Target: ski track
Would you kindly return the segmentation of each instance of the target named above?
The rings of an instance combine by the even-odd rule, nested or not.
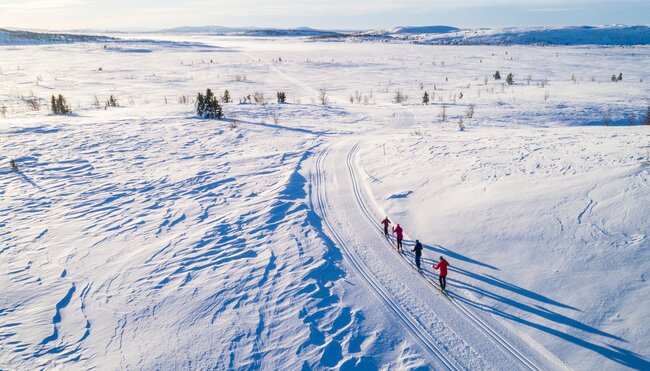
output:
[[[420,342],[429,352],[437,366],[452,370],[458,368],[457,363],[447,355],[427,332],[421,330],[421,327],[411,315],[401,315],[403,309],[382,286],[374,275],[355,255],[347,246],[344,238],[339,235],[334,227],[330,224],[330,219],[327,212],[327,204],[324,199],[323,190],[325,177],[323,167],[323,160],[328,152],[328,150],[323,150],[319,155],[316,161],[316,172],[314,185],[317,190],[316,204],[314,205],[320,213],[329,234],[331,234],[338,245],[349,259],[356,272],[362,276],[371,289],[384,304],[389,312],[403,323],[412,336]]]
[[[523,368],[534,370],[543,370],[538,366],[500,334],[470,309],[460,302],[456,300],[457,294],[453,293],[445,293],[451,297],[450,303],[463,315],[492,339],[496,345],[509,354],[518,361]],[[358,178],[358,172],[353,163],[360,143],[356,143],[350,150],[347,160],[347,165],[354,188],[354,192],[357,203],[370,224],[375,223],[380,217],[372,213],[368,204],[369,197],[364,197]],[[426,273],[423,275],[425,280],[439,291],[440,287],[431,276],[427,277]],[[416,269],[415,264],[405,256],[397,253],[409,267]],[[386,245],[392,250],[394,246],[387,241]],[[561,366],[559,360],[554,360],[557,366]],[[379,232],[382,233],[381,228],[377,228]]]
[[[546,369],[563,369],[567,368],[556,357],[531,339],[527,342],[518,337],[503,324],[494,320],[489,321],[475,313],[459,300],[455,293],[450,294],[449,302],[456,312],[475,328],[486,336],[492,344],[498,347],[506,356],[505,358],[495,358],[503,364],[484,364],[478,352],[471,355],[465,354],[461,360],[448,357],[437,342],[438,336],[431,337],[431,330],[422,323],[422,312],[415,316],[408,307],[402,306],[391,291],[382,281],[381,272],[369,268],[353,246],[359,246],[353,238],[347,238],[337,231],[343,223],[333,218],[330,210],[334,207],[331,200],[327,198],[326,172],[323,163],[332,150],[330,145],[318,155],[316,160],[314,182],[316,188],[321,188],[314,206],[321,214],[328,231],[347,257],[356,272],[362,276],[368,285],[389,310],[390,314],[396,317],[431,356],[434,363],[440,367],[451,369],[485,367],[525,369],[539,370]],[[345,161],[356,205],[366,221],[369,229],[376,229],[381,232],[380,228],[373,226],[380,218],[372,212],[367,200],[372,199],[363,193],[358,178],[358,170],[355,165],[356,153],[360,145],[360,141],[350,145],[345,157]],[[416,119],[412,111],[406,117],[402,111],[397,109],[387,127],[394,127],[407,121],[413,123]],[[425,281],[438,290],[440,288],[430,277],[423,275]],[[414,265],[405,256],[400,254],[406,266],[414,270]],[[517,339],[521,343],[516,347],[510,339]],[[366,241],[366,247],[372,249],[371,241]],[[525,352],[517,348],[523,346],[527,348]],[[387,240],[382,245],[391,247]],[[445,334],[448,338],[456,335]],[[507,357],[515,362],[506,361]],[[494,326],[500,327],[498,332]],[[431,290],[431,296],[436,293]],[[335,183],[341,183],[340,179]]]
[[[345,222],[336,219],[336,214],[332,215],[333,201],[327,197],[327,187],[332,184],[332,180],[327,178],[327,170],[323,164],[332,151],[329,147],[318,154],[314,179],[315,187],[320,189],[314,206],[322,216],[328,232],[342,250],[354,269],[367,283],[369,287],[385,305],[390,315],[395,317],[422,347],[436,366],[447,369],[487,368],[504,369],[505,367],[517,369],[531,369],[536,370],[552,368],[562,368],[556,360],[553,365],[547,360],[539,360],[545,357],[538,354],[536,362],[532,360],[509,341],[491,325],[453,298],[449,301],[458,314],[479,331],[489,338],[493,345],[497,346],[505,356],[491,357],[491,361],[482,360],[482,355],[463,342],[472,337],[466,335],[459,338],[457,334],[449,331],[445,323],[436,318],[435,312],[421,312],[422,308],[418,308],[419,312],[405,304],[410,300],[404,298],[404,291],[387,286],[387,277],[382,276],[386,270],[369,268],[365,262],[368,260],[358,256],[358,249],[370,249],[379,247],[373,245],[373,241],[358,242],[344,233],[338,231]],[[356,207],[363,213],[363,217],[368,223],[357,224],[358,228],[376,229],[372,225],[376,219],[368,209],[366,200],[361,191],[353,164],[353,160],[359,143],[350,146],[345,158],[346,166],[350,179]],[[433,298],[439,297],[432,289],[427,293]],[[529,347],[527,354],[536,353]],[[388,246],[385,241],[378,246]],[[445,305],[436,300],[437,305]],[[425,281],[431,284],[430,278]],[[406,264],[411,270],[411,264]],[[340,184],[341,180],[335,182]]]
[[[498,334],[490,327],[481,320],[467,308],[453,299],[449,301],[463,314],[492,338],[498,346],[499,346],[515,358],[526,368],[534,370],[540,369],[536,366],[509,343]],[[380,218],[376,215],[370,212],[366,200],[362,195],[356,172],[352,163],[360,143],[356,143],[351,149],[347,158],[346,164],[348,168],[353,185],[355,197],[358,205],[365,215],[369,223],[373,223]],[[429,278],[424,278],[430,283],[440,291],[440,286],[434,282]],[[403,258],[410,267],[415,268],[404,255],[398,253],[399,256]],[[392,250],[393,246],[387,240],[387,243]],[[443,294],[448,295],[452,296],[455,294]]]

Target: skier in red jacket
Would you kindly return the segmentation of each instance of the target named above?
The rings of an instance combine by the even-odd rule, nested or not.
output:
[[[380,223],[383,224],[384,228],[384,234],[387,239],[388,235],[388,227],[391,223],[387,216],[386,216],[384,220]]]
[[[449,263],[441,256],[440,255],[440,260],[438,264],[431,267],[436,270],[440,270],[439,274],[439,278],[440,286],[442,291],[445,291],[446,285],[446,275],[447,277]]]
[[[401,252],[402,251],[402,247],[403,231],[399,223],[398,223],[396,227],[392,229],[392,230],[396,237],[397,241],[397,248],[398,252]]]

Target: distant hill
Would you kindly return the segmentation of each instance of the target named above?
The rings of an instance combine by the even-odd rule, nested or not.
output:
[[[435,25],[437,26],[427,26],[405,27],[401,26],[393,29],[388,32],[394,34],[440,34],[452,32],[460,31],[460,29],[455,27],[447,26]]]
[[[357,33],[347,36],[357,41],[371,41],[376,40],[398,42],[405,42],[440,45],[639,45],[650,44],[650,26],[634,26],[612,25],[610,26],[535,27],[502,28],[494,29],[467,29],[463,30],[452,27],[442,26],[418,27],[398,27],[391,30],[371,30]]]
[[[341,33],[334,31],[320,30],[307,27],[289,28],[270,28],[244,27],[240,28],[219,26],[185,26],[162,30],[161,33],[199,33],[215,35],[232,36],[246,36],[269,37],[336,37],[341,35]]]
[[[44,33],[24,31],[10,30],[0,28],[0,45],[19,45],[42,44],[72,43],[77,42],[101,42],[110,40],[114,40],[114,38],[102,36],[97,36],[78,34],[52,33]]]

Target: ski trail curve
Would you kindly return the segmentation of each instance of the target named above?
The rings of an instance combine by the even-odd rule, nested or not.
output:
[[[357,238],[341,230],[345,223],[335,204],[336,194],[352,196],[344,204],[353,209],[348,220],[357,223],[364,220],[365,231],[373,235],[375,248],[383,248],[391,254],[391,248],[386,248],[388,241],[373,231],[379,220],[371,210],[368,185],[363,183],[365,194],[359,181],[358,170],[354,162],[360,142],[349,142],[335,150],[326,144],[317,156],[310,180],[313,190],[310,194],[311,207],[321,216],[326,231],[347,258],[354,271],[359,274],[386,309],[407,331],[410,335],[425,351],[437,369],[522,369],[539,370],[567,368],[555,357],[531,339],[523,340],[510,330],[505,330],[511,337],[503,336],[504,326],[496,326],[494,319],[482,318],[461,302],[454,299],[446,300],[431,290],[423,291],[436,300],[436,307],[445,307],[452,310],[462,321],[461,330],[473,329],[474,335],[461,337],[449,329],[446,322],[437,318],[435,309],[430,311],[428,321],[422,319],[423,313],[413,309],[422,310],[422,306],[409,306],[404,294],[398,287],[388,285],[391,281],[384,275],[387,264],[377,269],[368,264],[370,258],[373,262],[386,263],[385,259],[360,254],[356,247],[367,247]],[[388,131],[398,126],[413,126],[417,120],[412,109],[397,109],[385,128],[373,131],[375,134]],[[271,70],[284,79],[295,84],[309,93],[319,93],[316,89],[276,68],[271,62],[265,62]],[[438,286],[431,278],[416,273],[415,282]],[[404,256],[400,254],[404,259],[402,266],[413,272],[414,265]],[[347,177],[343,174],[330,175],[330,170],[347,171]],[[329,158],[334,158],[334,166],[329,169],[326,163]],[[468,344],[463,339],[479,339],[479,343]],[[495,346],[499,350],[485,359],[482,355],[492,353]],[[349,192],[341,192],[341,186],[350,187]],[[512,345],[512,339],[519,340],[517,345]],[[247,54],[251,59],[255,59],[252,55]],[[500,332],[494,329],[500,327]],[[525,352],[519,348],[526,348]]]
[[[538,370],[549,369],[549,366],[555,368],[566,369],[562,362],[539,344],[530,339],[524,340],[525,348],[532,348],[527,352],[521,351],[518,346],[513,345],[511,340],[501,333],[505,332],[511,333],[510,329],[495,329],[503,326],[493,319],[482,317],[475,313],[461,301],[457,300],[459,295],[451,292],[449,303],[463,316],[477,328],[484,332],[501,350],[516,359],[524,369]],[[380,218],[379,214],[373,212],[368,200],[373,198],[368,196],[370,192],[366,183],[363,190],[358,177],[359,169],[355,160],[360,143],[356,143],[350,150],[346,163],[353,185],[356,200],[362,212],[369,222],[373,223]],[[402,258],[402,262],[411,269],[416,270],[415,264],[404,255],[396,253],[390,241],[386,240],[385,246]],[[433,277],[433,273],[428,274],[424,273],[423,278],[436,289],[431,295],[439,294],[440,287]],[[537,353],[539,360],[533,360],[531,355],[525,353]],[[377,230],[383,234],[381,230],[377,225]]]
[[[328,214],[326,184],[327,178],[323,163],[330,149],[322,150],[316,160],[316,168],[315,173],[312,178],[312,183],[316,191],[315,199],[312,199],[312,204],[321,217],[328,233],[332,236],[334,241],[341,247],[342,251],[348,258],[355,271],[361,275],[371,289],[377,296],[391,314],[395,316],[409,332],[428,352],[431,361],[439,368],[452,370],[460,368],[458,363],[445,353],[431,336],[427,333],[421,330],[419,325],[415,319],[408,315],[402,314],[403,310],[376,278],[372,271],[349,249],[343,236],[337,232],[337,228],[330,223],[332,219]]]

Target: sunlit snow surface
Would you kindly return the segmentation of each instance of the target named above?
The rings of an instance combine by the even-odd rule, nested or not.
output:
[[[650,268],[649,128],[637,125],[648,108],[650,47],[462,47],[310,42],[300,39],[257,39],[178,36],[174,42],[14,46],[0,47],[0,109],[0,162],[0,368],[223,369],[418,368],[526,368],[527,362],[541,368],[648,368],[650,291],[646,282]],[[407,249],[416,237],[424,243],[427,277],[432,278],[430,263],[442,254],[451,262],[448,300],[393,251],[367,218],[387,216],[405,227]],[[192,98],[207,87],[221,93],[227,88],[236,103],[225,104],[226,122],[196,118]],[[52,94],[63,94],[72,105],[72,116],[52,116],[45,105]],[[264,91],[269,105],[237,104],[242,96]],[[490,78],[495,71],[516,76],[512,87]],[[397,88],[409,96],[405,105],[392,103]],[[318,104],[319,89],[327,89],[330,105]],[[277,90],[286,92],[288,105],[275,104]],[[111,94],[119,98],[120,108],[103,106]],[[29,110],[29,100],[42,98],[40,111]],[[430,106],[420,105],[424,89],[433,97]],[[15,159],[20,172],[10,172],[9,160]],[[621,73],[623,81],[610,82],[611,75]],[[475,105],[473,118],[466,118],[470,103]],[[456,130],[462,116],[467,131]],[[444,104],[447,120],[439,118]]]

